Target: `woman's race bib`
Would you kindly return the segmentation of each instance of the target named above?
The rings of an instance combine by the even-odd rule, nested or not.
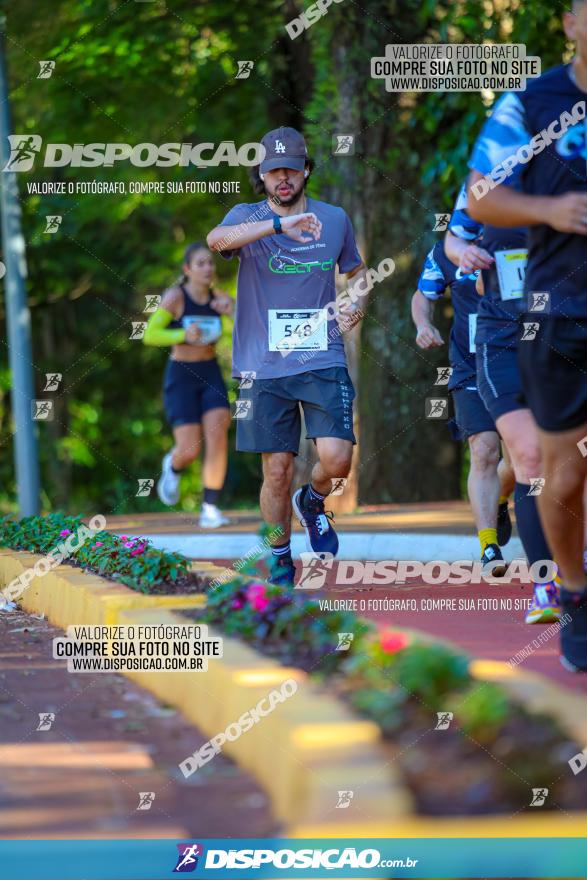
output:
[[[191,315],[182,317],[182,325],[185,329],[195,323],[200,330],[201,336],[200,344],[210,344],[214,343],[220,338],[222,331],[222,325],[220,316],[211,316]]]

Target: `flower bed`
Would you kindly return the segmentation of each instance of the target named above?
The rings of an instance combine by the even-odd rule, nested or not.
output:
[[[439,644],[421,643],[395,631],[378,632],[375,624],[362,620],[351,612],[321,612],[318,602],[296,592],[238,577],[209,593],[206,611],[185,611],[181,614],[217,625],[228,635],[239,637],[261,652],[307,671],[362,715],[378,723],[390,747],[390,759],[397,762],[422,814],[439,815],[514,813],[530,807],[533,787],[550,789],[543,809],[577,810],[587,808],[587,790],[568,769],[567,761],[581,750],[550,717],[531,714],[496,685],[475,681],[468,672],[469,658]],[[440,712],[454,715],[447,729],[436,729]],[[353,634],[342,651],[340,633]]]
[[[80,567],[138,591],[151,594],[189,593],[200,592],[205,588],[203,580],[189,570],[189,560],[180,554],[161,551],[154,548],[148,540],[139,537],[119,536],[103,529],[85,537],[80,546],[63,559],[64,563]],[[57,514],[51,514],[45,517],[35,516],[16,520],[6,517],[0,519],[0,546],[45,555],[66,544],[69,538],[75,537],[84,526],[82,518]]]

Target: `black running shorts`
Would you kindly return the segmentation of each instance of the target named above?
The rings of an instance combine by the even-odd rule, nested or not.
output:
[[[237,432],[236,446],[238,451],[257,452],[287,452],[298,453],[301,429],[301,407],[303,411],[308,439],[334,437],[349,440],[354,443],[352,402],[356,395],[346,367],[332,367],[279,378],[254,380],[250,388],[242,389],[236,406]]]

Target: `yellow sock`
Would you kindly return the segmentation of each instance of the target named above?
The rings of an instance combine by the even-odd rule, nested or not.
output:
[[[500,496],[499,499],[499,505],[505,504],[509,502],[509,496]]]
[[[487,545],[492,544],[497,544],[497,532],[495,528],[486,528],[478,531],[478,537],[480,542],[481,548],[481,553],[483,554]]]

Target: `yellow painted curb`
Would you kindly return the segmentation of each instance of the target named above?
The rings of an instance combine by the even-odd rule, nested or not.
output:
[[[352,830],[354,836],[358,838],[503,838],[564,838],[569,837],[586,838],[587,812],[579,812],[559,814],[552,811],[540,812],[536,809],[532,815],[503,816],[453,817],[406,817],[384,823],[358,820]],[[328,838],[348,837],[348,830],[333,822],[320,828],[320,836]],[[291,837],[301,838],[316,837],[312,823],[302,823],[288,832]]]
[[[157,596],[140,593],[122,585],[117,585],[97,575],[86,573],[69,565],[60,565],[41,577],[35,577],[18,601],[26,611],[44,615],[53,623],[64,628],[71,625],[95,624],[114,625],[121,610],[129,608],[192,608],[205,607],[206,599],[204,594],[186,595],[167,595]],[[1,549],[0,554],[0,585],[5,586],[44,557],[24,552]]]
[[[223,639],[223,659],[209,661],[207,672],[131,672],[128,676],[170,704],[175,706],[209,738],[221,732],[288,679],[295,679],[298,686],[296,693],[234,741],[227,741],[221,749],[258,780],[270,797],[275,814],[286,825],[286,834],[302,821],[310,823],[314,834],[319,834],[324,823],[335,820],[351,834],[356,821],[347,810],[336,810],[339,790],[354,790],[356,798],[362,790],[362,800],[372,820],[381,822],[398,819],[411,811],[412,799],[402,785],[387,757],[378,726],[357,716],[310,681],[304,672],[283,666],[253,650],[239,640],[224,637],[220,631],[209,628],[210,636]],[[129,609],[118,616],[121,624],[143,625],[185,623],[185,619],[169,611]]]
[[[286,667],[209,627],[210,636],[223,639],[223,659],[209,661],[208,672],[132,672],[125,675],[179,710],[209,738],[221,732],[285,681],[293,677],[299,686],[295,694],[237,739],[225,743],[222,750],[254,776],[269,794],[275,814],[285,824],[284,835],[294,837],[360,837],[416,838],[585,836],[587,813],[566,813],[564,818],[550,812],[508,816],[436,818],[411,816],[412,798],[402,784],[376,724],[358,717],[297,669]],[[173,614],[172,609],[205,607],[205,596],[147,596],[63,564],[42,577],[34,579],[19,601],[26,610],[41,613],[58,626],[102,624],[184,624],[186,619]],[[547,708],[582,744],[587,741],[587,701],[536,674],[493,661],[474,660],[470,669],[477,680],[497,681],[535,712]],[[0,548],[0,585],[5,586],[42,557]],[[348,809],[336,809],[340,790],[355,793]],[[423,632],[409,631],[426,641],[440,641]]]

